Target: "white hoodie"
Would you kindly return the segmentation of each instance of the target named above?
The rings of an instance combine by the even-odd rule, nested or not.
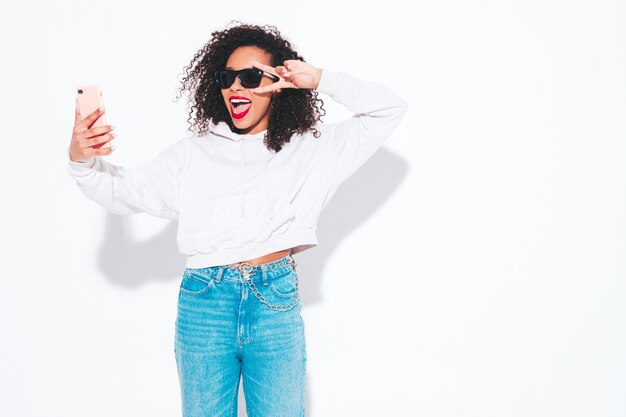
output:
[[[374,154],[399,124],[407,110],[407,102],[382,84],[362,80],[344,72],[334,72],[323,68],[317,91],[326,94],[355,113],[351,118],[331,124],[318,122],[314,125],[322,135],[316,139],[311,132],[293,135],[278,154],[268,150],[262,142],[266,131],[250,135],[234,134],[225,122],[210,125],[207,135],[182,137],[161,151],[156,158],[135,168],[113,165],[97,155],[84,162],[69,161],[68,171],[86,196],[116,214],[146,213],[158,217],[178,220],[177,242],[179,251],[187,257],[186,268],[199,268],[234,263],[290,248],[292,255],[317,245],[316,227],[319,215],[341,183]]]

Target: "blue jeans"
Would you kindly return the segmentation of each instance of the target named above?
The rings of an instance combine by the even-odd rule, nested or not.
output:
[[[304,417],[306,351],[304,328],[295,262],[289,254],[278,260],[260,265],[240,264],[185,269],[179,291],[175,329],[175,354],[181,392],[183,417],[237,417],[239,381],[243,377],[243,387],[248,417]]]

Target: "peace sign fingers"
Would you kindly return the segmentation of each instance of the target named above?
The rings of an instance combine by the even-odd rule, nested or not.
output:
[[[261,86],[250,90],[254,93],[262,93],[274,91],[278,90],[279,93],[282,88],[299,88],[294,84],[287,80],[282,76],[277,73],[277,71],[285,72],[286,68],[279,66],[275,68],[261,63],[257,61],[253,61],[253,66],[258,68],[262,70],[267,73],[274,75],[279,78],[279,81],[273,83],[266,86],[261,87]]]
[[[286,81],[282,80],[268,85],[267,86],[259,87],[251,89],[251,91],[258,94],[259,93],[271,92],[272,91],[279,90],[282,88],[297,88],[293,83]]]
[[[279,76],[274,68],[274,67],[263,64],[257,61],[252,61],[253,66],[271,74],[272,74],[280,78],[280,76]]]

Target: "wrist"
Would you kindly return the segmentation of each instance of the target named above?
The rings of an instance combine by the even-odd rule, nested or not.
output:
[[[317,89],[319,85],[321,78],[323,69],[321,68],[319,68],[316,73],[316,75],[314,81],[314,89]]]

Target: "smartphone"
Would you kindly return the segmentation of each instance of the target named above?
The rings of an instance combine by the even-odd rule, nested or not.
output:
[[[81,118],[84,118],[95,111],[100,107],[104,107],[104,101],[101,87],[98,85],[92,84],[94,85],[85,85],[77,87],[77,98],[79,110]],[[108,125],[106,114],[102,114],[93,124],[87,127],[89,128]],[[110,141],[103,144],[95,145],[94,148],[99,148],[103,146],[107,147],[111,147]]]

